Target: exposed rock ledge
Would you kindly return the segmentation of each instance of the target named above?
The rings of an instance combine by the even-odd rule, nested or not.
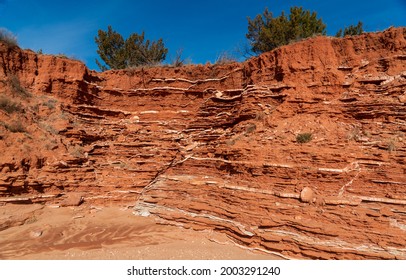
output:
[[[277,252],[286,258],[357,259],[406,259],[406,106],[406,29],[392,28],[381,33],[372,33],[342,39],[319,37],[292,44],[241,63],[221,65],[145,68],[99,73],[87,69],[81,62],[0,46],[0,90],[7,93],[7,81],[15,75],[32,94],[31,101],[20,101],[28,107],[22,119],[27,128],[27,133],[12,133],[0,125],[0,203],[62,203],[73,192],[81,193],[77,202],[133,205],[137,214],[159,216],[163,222],[196,229],[213,229],[226,233],[235,243],[260,250]],[[33,101],[51,97],[57,102],[55,108],[40,102],[38,111],[29,109]],[[311,142],[299,144],[295,136],[304,132],[313,134]],[[0,111],[0,119],[4,125],[16,116]]]

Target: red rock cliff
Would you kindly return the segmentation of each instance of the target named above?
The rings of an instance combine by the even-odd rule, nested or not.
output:
[[[74,193],[80,193],[86,203],[119,203],[133,206],[136,214],[158,216],[165,222],[197,229],[212,229],[226,233],[236,243],[259,250],[277,252],[286,258],[359,259],[406,259],[406,170],[405,166],[406,98],[406,30],[401,28],[392,28],[381,33],[371,33],[342,39],[317,37],[283,47],[241,63],[219,65],[143,68],[98,73],[87,69],[81,62],[0,46],[0,77],[3,81],[4,93],[11,77],[18,77],[21,84],[32,93],[30,101],[23,100],[27,131],[13,133],[6,129],[15,115],[0,111],[4,126],[0,134],[0,144],[3,151],[0,161],[0,195],[3,202],[21,201],[46,202],[52,200],[63,204]],[[55,107],[49,105],[49,97],[56,103]]]

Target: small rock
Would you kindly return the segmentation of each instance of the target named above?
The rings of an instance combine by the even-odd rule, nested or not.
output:
[[[315,199],[315,195],[313,190],[311,188],[307,187],[304,187],[300,194],[300,199],[302,202],[311,203]]]
[[[133,124],[134,123],[138,123],[140,120],[139,116],[133,116],[132,119]]]
[[[220,98],[224,95],[219,91],[218,90],[215,94],[215,96],[218,98]]]
[[[82,194],[78,193],[71,193],[66,196],[66,197],[61,203],[60,205],[63,207],[70,206],[78,206],[83,202],[83,198]]]
[[[148,209],[142,208],[138,208],[133,210],[133,214],[137,216],[146,217],[150,216],[151,214]]]
[[[30,232],[30,237],[35,238],[37,238],[41,236],[43,232],[40,230],[35,230]]]
[[[150,212],[148,210],[144,209],[143,211],[140,211],[140,216],[142,217],[146,217],[150,216]]]

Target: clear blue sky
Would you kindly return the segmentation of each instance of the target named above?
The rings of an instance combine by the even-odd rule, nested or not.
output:
[[[19,1],[15,0],[0,0],[0,26],[7,29],[16,35],[20,46],[36,51],[42,49],[44,53],[56,54],[61,53],[83,60],[92,69],[99,70],[94,61],[98,56],[96,52],[97,48],[94,39],[99,29],[106,30],[108,25],[112,25],[113,29],[122,34],[125,38],[131,33],[145,31],[146,37],[152,40],[163,38],[165,45],[169,49],[168,62],[178,49],[183,49],[183,57],[191,59],[193,63],[214,62],[223,51],[233,52],[237,46],[246,42],[245,35],[247,31],[247,17],[253,18],[267,7],[277,16],[283,10],[288,13],[290,6],[301,6],[317,13],[327,25],[327,35],[334,35],[340,28],[363,21],[365,31],[380,31],[392,26],[406,26],[406,0],[370,0],[366,1],[348,0],[220,0],[119,0],[110,1],[96,0],[79,1],[35,0]]]

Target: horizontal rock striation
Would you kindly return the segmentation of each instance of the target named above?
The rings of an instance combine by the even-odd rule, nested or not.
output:
[[[58,101],[57,112],[66,120],[52,120],[50,113],[43,115],[55,128],[55,133],[47,135],[55,141],[54,149],[36,148],[26,152],[7,141],[22,133],[4,134],[0,140],[4,151],[0,163],[0,202],[34,202],[59,203],[72,192],[82,193],[84,202],[133,205],[135,214],[160,216],[162,222],[199,230],[211,229],[225,233],[237,244],[266,252],[274,252],[286,258],[325,259],[406,259],[406,106],[406,49],[405,28],[392,28],[380,33],[371,33],[341,39],[322,37],[313,38],[274,50],[243,62],[220,65],[198,65],[178,67],[148,67],[99,73],[88,70],[81,62],[0,46],[0,78],[6,80],[14,74],[34,96],[51,96]],[[310,141],[301,143],[299,136],[308,133]]]

